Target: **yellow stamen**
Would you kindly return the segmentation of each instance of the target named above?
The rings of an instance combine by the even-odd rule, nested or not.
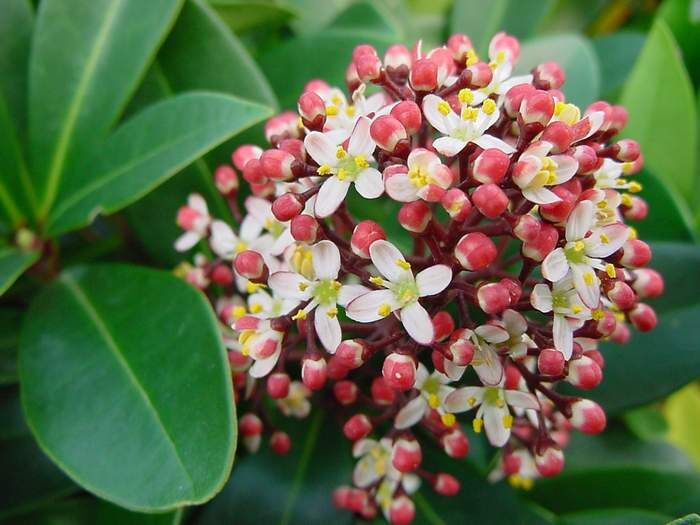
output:
[[[232,316],[234,319],[238,319],[242,317],[246,314],[246,308],[243,306],[237,306],[232,309]],[[258,312],[254,312],[252,313],[256,313]],[[252,312],[252,307],[251,310]]]
[[[477,120],[476,119],[478,115],[478,110],[475,108],[469,107],[465,107],[461,112],[461,116],[462,120],[471,121]]]
[[[346,169],[342,168],[338,170],[337,177],[341,181],[346,179],[348,177],[349,173]]]
[[[642,185],[635,181],[633,181],[629,183],[628,190],[632,193],[637,193],[641,191],[642,191]]]
[[[339,291],[342,286],[342,283],[339,282],[334,280],[332,283],[332,285],[333,289],[337,291],[338,289]]]
[[[593,284],[595,275],[591,272],[585,272],[583,275],[583,279],[585,284],[589,286]]]
[[[300,309],[296,314],[292,316],[292,320],[303,320],[307,318],[307,312],[302,309]]]
[[[464,104],[471,104],[474,98],[474,94],[472,90],[466,88],[459,90],[458,97],[459,101]]]
[[[483,102],[482,107],[483,112],[489,115],[493,114],[496,110],[497,108],[496,104],[492,99],[488,98]]]
[[[476,64],[479,60],[478,56],[477,55],[473,49],[469,49],[466,54],[466,65],[469,66]]]
[[[625,174],[629,174],[634,166],[634,163],[630,162],[622,162],[620,166],[623,173]]]
[[[345,110],[346,115],[350,117],[353,117],[355,113],[355,107],[353,106],[348,106]]]
[[[482,431],[483,425],[483,419],[479,418],[475,418],[473,421],[473,429],[475,433],[479,433]]]
[[[320,175],[327,175],[331,174],[332,170],[332,169],[329,165],[325,164],[323,164],[317,169],[317,173]]]
[[[308,287],[309,286],[307,283],[303,282],[299,282],[298,285],[299,292],[300,291],[305,291]]]
[[[239,334],[239,336],[238,340],[240,344],[245,345],[246,345],[250,338],[254,336],[255,332],[255,330],[245,330]]]
[[[629,226],[631,227],[628,227],[628,238],[632,240],[637,239],[638,235],[638,234],[637,230],[633,227]]]
[[[446,413],[441,416],[441,420],[444,426],[450,427],[453,426],[456,422],[456,418],[454,414],[448,413]]]
[[[354,157],[354,162],[358,169],[364,169],[368,167],[369,165],[368,161],[361,155],[359,155]]]
[[[497,64],[500,64],[504,62],[506,58],[506,55],[504,51],[503,50],[499,50],[496,55],[496,59],[495,60]]]
[[[383,317],[384,317],[388,316],[391,312],[391,308],[389,304],[383,303],[385,304],[380,305],[378,309],[378,314]]]
[[[632,207],[633,203],[633,201],[632,197],[628,194],[622,194],[621,197],[621,204],[627,207]]]
[[[599,201],[596,206],[600,209],[604,209],[607,208],[608,204],[606,200],[604,198],[603,200]]]
[[[607,274],[610,278],[615,278],[616,276],[616,270],[614,265],[608,262],[605,266],[605,270]]]
[[[574,304],[571,308],[572,313],[574,314],[578,314],[582,312],[583,310],[583,309],[580,305],[576,304]]]
[[[330,318],[334,318],[336,317],[338,313],[338,309],[334,307],[328,310],[327,309],[326,315]]]
[[[591,315],[592,319],[597,321],[602,320],[605,316],[605,312],[601,309],[595,309],[591,311]]]
[[[246,284],[246,290],[248,294],[250,294],[255,293],[258,289],[267,287],[266,286],[266,285],[262,283],[254,283],[250,281],[249,280]]]
[[[329,116],[334,116],[338,115],[339,110],[337,106],[328,106],[326,109],[326,115]]]
[[[438,396],[435,394],[430,394],[428,397],[428,403],[431,408],[436,409],[440,406],[440,402]]]
[[[405,270],[407,270],[411,268],[411,264],[406,261],[402,259],[398,259],[396,262],[396,265],[401,268]]]
[[[448,104],[445,100],[441,101],[437,104],[437,108],[440,113],[445,116],[449,114],[451,110],[449,103]]]
[[[513,421],[513,416],[509,414],[505,415],[504,414],[502,421],[504,428],[509,429],[512,427]]]
[[[610,241],[609,237],[604,233],[603,232],[600,236],[600,241],[604,244],[608,244]]]
[[[476,405],[477,401],[477,400],[474,396],[470,396],[467,400],[467,403],[472,407]]]
[[[250,306],[250,312],[254,314],[259,313],[263,310],[263,306],[259,303],[252,303]]]
[[[574,243],[574,249],[576,252],[580,252],[584,250],[585,248],[585,244],[583,241],[579,240]]]
[[[369,280],[370,282],[376,285],[381,286],[384,284],[384,279],[378,276],[373,276],[369,278]]]
[[[342,146],[338,146],[337,150],[336,151],[336,157],[337,159],[341,159],[345,157],[346,156],[346,152]]]

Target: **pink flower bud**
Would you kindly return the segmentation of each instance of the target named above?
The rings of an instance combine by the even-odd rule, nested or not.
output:
[[[353,93],[362,83],[358,75],[357,70],[354,63],[351,61],[346,69],[345,76],[345,80],[347,88],[349,93]]]
[[[625,218],[638,221],[646,218],[648,214],[648,205],[645,200],[637,196],[631,196],[631,204],[628,206],[624,206],[622,207]]]
[[[507,288],[500,283],[487,283],[479,287],[477,291],[477,300],[480,308],[487,314],[496,314],[505,310],[510,304],[510,295]]]
[[[620,261],[626,268],[634,268],[646,266],[651,258],[651,249],[648,244],[643,241],[636,239],[631,239],[626,241],[622,248],[623,254]]]
[[[394,44],[388,48],[384,56],[384,64],[387,70],[397,70],[400,68],[405,68],[407,72],[411,65],[411,53],[403,44]]]
[[[452,356],[452,361],[455,365],[462,366],[466,366],[471,363],[475,352],[475,347],[471,341],[464,339],[458,339],[450,344],[449,349]]]
[[[284,455],[288,453],[291,448],[291,440],[288,434],[284,432],[280,431],[276,431],[271,435],[270,440],[270,447],[272,451],[276,454],[280,455]]]
[[[548,124],[554,112],[554,101],[551,95],[544,91],[536,90],[525,95],[521,103],[520,110],[520,114],[524,124],[538,123],[544,126]]]
[[[541,222],[536,218],[531,215],[521,215],[516,221],[513,227],[513,232],[518,239],[524,242],[532,242],[536,240],[539,235],[541,226]]]
[[[553,203],[540,205],[540,215],[545,219],[554,223],[562,223],[568,218],[578,201],[578,195],[570,191],[567,187],[560,185],[551,189],[552,192],[559,197],[559,201]]]
[[[400,141],[406,141],[408,137],[405,128],[399,120],[390,115],[383,115],[376,118],[372,123],[370,129],[370,135],[380,148],[388,152],[393,152]]]
[[[511,278],[503,278],[499,283],[507,288],[509,293],[510,299],[510,304],[513,305],[517,303],[520,299],[522,295],[522,288],[521,283],[517,279]]]
[[[189,206],[181,206],[178,210],[176,221],[179,227],[185,230],[197,230],[206,225],[207,218],[195,209]]]
[[[483,62],[479,62],[466,68],[471,77],[470,83],[470,87],[475,88],[487,87],[491,82],[493,78],[493,72],[489,65]]]
[[[299,135],[299,130],[297,126],[297,114],[292,111],[286,111],[269,119],[266,123],[264,129],[266,139],[272,144],[276,144],[280,141],[287,138],[297,138]]]
[[[327,364],[327,378],[333,381],[339,381],[344,379],[348,374],[349,370],[342,361],[338,359],[336,355],[332,355]]]
[[[359,513],[364,509],[368,502],[368,496],[367,492],[361,489],[351,488],[352,487],[343,486],[334,490],[332,497],[334,505],[340,508]]]
[[[392,501],[389,510],[389,520],[392,525],[410,525],[414,518],[415,514],[415,508],[413,502],[408,496],[402,495]]]
[[[443,85],[447,77],[454,75],[456,68],[451,51],[444,47],[440,47],[432,50],[428,55],[429,59],[437,64],[438,78],[438,85]]]
[[[510,165],[510,159],[508,155],[496,148],[492,148],[484,151],[474,160],[472,177],[476,180],[484,184],[498,184],[504,177]]]
[[[301,374],[303,383],[311,390],[319,390],[324,386],[327,378],[327,365],[325,359],[320,357],[318,358],[305,358],[302,363],[302,369]]]
[[[366,415],[362,414],[356,414],[346,421],[343,427],[343,432],[346,438],[352,441],[356,441],[365,437],[372,431],[372,424]]]
[[[441,438],[441,443],[443,448],[448,456],[457,459],[465,457],[468,453],[470,448],[468,439],[462,430],[456,428],[445,434]]]
[[[304,86],[303,91],[304,93],[308,92],[312,92],[322,97],[327,94],[330,90],[329,84],[325,81],[321,79],[312,79]]]
[[[580,359],[571,360],[569,364],[569,373],[566,379],[572,385],[582,389],[591,389],[596,387],[602,379],[602,371],[599,365],[595,361],[584,355]]]
[[[462,190],[458,188],[451,188],[444,192],[440,201],[443,207],[453,220],[460,222],[465,220],[472,208],[472,205],[466,193]]]
[[[552,376],[558,376],[563,373],[565,365],[565,358],[563,354],[557,350],[552,348],[548,349],[543,349],[538,357],[538,369],[542,374]]]
[[[236,169],[242,172],[249,160],[259,159],[263,151],[259,146],[247,144],[246,145],[242,145],[235,149],[231,156],[231,159]]]
[[[657,325],[657,317],[653,308],[648,305],[640,302],[636,307],[629,312],[629,319],[637,330],[641,332],[646,332],[651,330]]]
[[[413,358],[407,355],[395,353],[392,353],[385,358],[382,369],[382,375],[388,385],[397,390],[406,391],[414,386],[416,374],[416,366]]]
[[[255,282],[265,282],[269,273],[268,269],[261,254],[256,251],[250,250],[245,250],[236,255],[234,262],[234,267],[237,273],[243,277]]]
[[[231,269],[228,265],[219,264],[212,269],[210,277],[213,282],[217,284],[222,286],[226,286],[230,285],[233,281],[233,274]]]
[[[221,165],[216,168],[214,175],[214,180],[218,191],[224,196],[229,197],[235,194],[239,187],[238,177],[234,169],[228,165]]]
[[[524,97],[529,94],[535,92],[535,88],[529,83],[522,84],[519,84],[509,89],[506,93],[504,99],[504,110],[509,117],[513,119],[517,118]]]
[[[440,341],[446,338],[454,331],[455,327],[454,321],[451,315],[446,310],[441,310],[432,317],[432,321],[434,329],[434,341]]]
[[[508,207],[509,201],[508,197],[498,185],[494,184],[484,184],[477,187],[473,192],[471,196],[471,200],[478,210],[486,217],[492,219],[498,218]]]
[[[614,143],[618,150],[616,155],[616,159],[623,162],[631,162],[637,160],[639,157],[641,152],[639,144],[637,141],[630,139],[624,139]]]
[[[606,416],[604,411],[598,404],[593,401],[585,399],[582,399],[572,404],[572,413],[571,422],[574,427],[580,431],[587,434],[596,434],[602,432],[606,425]]]
[[[594,149],[587,145],[581,145],[575,147],[572,154],[573,158],[577,161],[579,166],[578,173],[583,174],[588,174],[594,172],[599,167],[600,161]]]
[[[287,397],[289,393],[290,383],[290,377],[285,373],[272,373],[267,379],[266,386],[268,395],[274,399],[282,399]]]
[[[433,364],[434,369],[439,372],[445,374],[445,365],[446,357],[442,352],[434,349],[431,353],[431,360]]]
[[[540,139],[553,145],[550,153],[563,153],[568,150],[573,139],[573,134],[570,126],[560,121],[555,121],[547,125]]]
[[[398,471],[405,473],[412,472],[418,468],[422,460],[422,453],[420,445],[415,439],[407,439],[399,438],[393,446],[391,458],[392,464]]]
[[[523,255],[537,262],[540,262],[555,248],[558,241],[558,234],[556,228],[548,224],[543,223],[540,228],[540,232],[535,240],[524,242],[522,249]]]
[[[372,46],[368,44],[361,44],[356,46],[353,50],[352,55],[352,61],[354,62],[366,56],[373,57],[377,57],[378,55],[376,49]]]
[[[260,159],[264,173],[270,179],[277,181],[288,180],[293,177],[291,166],[295,159],[290,153],[279,149],[269,149],[264,151]]]
[[[455,33],[450,36],[447,41],[447,47],[452,53],[453,61],[464,63],[466,60],[468,51],[473,50],[473,44],[467,35],[460,33]]]
[[[304,204],[299,195],[295,193],[287,192],[277,198],[272,204],[272,212],[276,219],[282,222],[288,221],[300,214],[304,208]]]
[[[414,90],[424,92],[431,91],[438,87],[438,65],[433,61],[426,58],[421,58],[414,63],[410,73],[410,83]]]
[[[565,83],[565,74],[558,62],[544,62],[533,69],[533,85],[538,89],[547,90],[554,89],[558,89]]]
[[[606,293],[607,297],[621,309],[623,310],[627,310],[633,307],[637,300],[636,292],[627,284],[621,281],[615,281]]]
[[[364,220],[357,224],[353,231],[350,242],[352,251],[358,256],[369,259],[369,249],[372,243],[378,240],[386,240],[386,235],[382,227],[376,222],[369,220]]]
[[[491,239],[482,233],[478,232],[473,232],[465,235],[459,240],[455,248],[454,254],[458,261],[465,269],[475,271],[487,267],[494,261],[497,256],[498,252],[495,245]]]
[[[267,182],[267,177],[264,171],[262,163],[257,159],[250,159],[245,165],[243,172],[243,176],[245,180],[251,184],[263,184]]]
[[[537,470],[542,476],[547,477],[555,476],[561,472],[564,467],[564,455],[562,451],[557,448],[550,447],[545,450],[543,454],[535,456],[535,462]]]
[[[632,272],[634,279],[632,286],[640,298],[652,298],[657,297],[663,293],[664,289],[664,281],[662,276],[656,271],[652,269],[637,269]]]
[[[371,82],[380,77],[382,64],[377,55],[366,54],[361,56],[353,62],[357,71],[358,76],[361,82]]]
[[[353,404],[357,400],[358,390],[357,386],[354,382],[347,380],[337,381],[333,386],[333,392],[336,399],[340,404],[345,406]]]
[[[505,476],[510,476],[519,473],[522,465],[522,461],[521,452],[510,452],[506,450],[503,453],[501,460],[501,468]]]
[[[322,98],[317,94],[313,92],[305,92],[300,97],[298,101],[298,110],[303,120],[305,126],[313,130],[320,130],[322,129],[326,119],[325,104]]]
[[[504,32],[499,32],[491,40],[489,46],[489,56],[496,58],[499,52],[505,53],[505,59],[512,63],[515,63],[519,57],[520,49],[519,41],[514,37]]]
[[[616,324],[614,330],[609,336],[612,341],[619,344],[624,344],[629,342],[631,335],[629,327],[626,323],[621,322]]]
[[[622,130],[625,126],[628,120],[628,113],[626,109],[622,106],[618,105],[611,106],[610,118],[608,130],[612,133],[617,133]]]
[[[241,434],[246,437],[262,434],[263,426],[261,419],[255,414],[250,412],[243,415],[239,420],[239,430]]]
[[[613,333],[616,328],[617,322],[613,313],[609,311],[606,311],[602,319],[598,320],[596,324],[596,330],[603,336],[609,336]]]
[[[373,379],[371,386],[371,392],[372,400],[377,404],[383,406],[390,405],[394,402],[396,395],[395,390],[385,381],[383,377],[377,377]]]
[[[433,489],[439,494],[445,496],[454,496],[460,491],[460,483],[456,478],[448,474],[440,472],[436,475],[433,482]]]
[[[420,107],[415,102],[406,100],[400,102],[393,107],[390,112],[390,115],[397,119],[402,124],[409,135],[416,133],[421,128],[422,120],[422,113]]]
[[[403,228],[411,232],[418,233],[422,233],[426,228],[432,218],[432,213],[430,207],[422,200],[416,201],[404,204],[399,211],[398,216],[399,222]]]
[[[302,214],[296,216],[291,220],[290,229],[293,238],[299,242],[314,243],[318,237],[319,223],[313,216]]]
[[[365,342],[359,339],[348,340],[342,341],[336,350],[335,357],[340,360],[345,367],[349,369],[354,369],[360,367],[365,362],[369,355],[369,351]]]
[[[511,365],[507,365],[505,371],[505,385],[504,385],[506,389],[517,389],[519,384],[522,379],[522,376],[520,372],[515,366]]]

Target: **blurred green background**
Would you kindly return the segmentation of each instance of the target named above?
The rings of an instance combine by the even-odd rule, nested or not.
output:
[[[700,220],[697,107],[700,100],[700,0],[489,0],[383,0],[374,2],[345,0],[187,0],[130,104],[124,118],[151,102],[194,88],[227,93],[279,109],[293,108],[302,87],[310,78],[321,78],[340,86],[353,46],[370,42],[381,51],[394,42],[410,44],[422,37],[425,47],[441,43],[453,32],[465,32],[483,54],[492,35],[502,29],[522,39],[522,52],[518,70],[525,71],[543,60],[559,60],[568,75],[564,91],[571,101],[583,107],[600,98],[627,106],[631,119],[623,134],[639,141],[647,163],[639,179],[651,209],[648,218],[637,225],[640,237],[653,245],[653,264],[666,277],[666,295],[652,303],[659,314],[659,326],[651,334],[634,334],[628,346],[605,345],[605,380],[590,396],[604,405],[610,416],[609,429],[601,437],[574,436],[567,451],[567,469],[557,478],[538,481],[530,492],[516,490],[503,483],[491,487],[485,480],[493,453],[472,433],[472,454],[460,463],[430,456],[425,462],[461,477],[462,491],[457,498],[442,498],[425,489],[417,497],[417,523],[538,523],[566,525],[660,524],[700,510],[700,337],[700,250],[697,245]],[[290,431],[301,453],[281,459],[264,452],[237,460],[231,480],[220,494],[207,506],[161,515],[133,514],[88,496],[56,469],[37,448],[19,410],[14,387],[7,386],[0,397],[0,521],[23,523],[349,523],[353,518],[330,507],[331,487],[348,482],[351,466],[348,448],[327,417],[320,413]],[[198,191],[207,197],[215,214],[231,218],[212,183],[211,174],[238,143],[261,142],[260,125],[206,155],[124,211],[59,239],[67,266],[73,261],[126,260],[168,269],[190,255],[174,253],[171,244],[179,232],[172,217],[189,192]],[[16,384],[17,317],[0,316],[0,378],[5,385]],[[387,217],[387,210],[372,210],[378,220]],[[19,282],[19,294],[31,284]],[[0,0],[0,35],[3,14]]]

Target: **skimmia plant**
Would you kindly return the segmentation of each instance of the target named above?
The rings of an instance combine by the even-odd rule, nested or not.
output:
[[[488,57],[478,57],[467,35],[454,33],[444,46],[429,50],[392,45],[381,59],[371,45],[356,46],[346,73],[347,93],[320,80],[310,80],[298,100],[298,112],[285,112],[270,119],[264,127],[269,149],[247,144],[233,151],[232,162],[215,170],[215,185],[229,202],[235,225],[212,217],[202,196],[193,193],[176,217],[184,232],[174,245],[180,251],[200,246],[193,262],[180,265],[177,273],[206,293],[218,315],[229,358],[240,416],[238,429],[249,452],[254,453],[265,439],[277,454],[289,453],[293,444],[273,411],[303,419],[314,409],[338,414],[356,461],[351,485],[335,488],[333,503],[369,519],[380,513],[393,524],[409,524],[415,515],[411,496],[423,482],[442,495],[457,495],[460,488],[454,472],[435,472],[421,450],[435,441],[452,459],[467,456],[470,446],[462,424],[468,424],[502,452],[490,476],[527,489],[535,478],[560,473],[570,432],[599,433],[606,427],[605,411],[594,401],[561,392],[560,383],[591,390],[602,380],[605,359],[598,349],[599,340],[628,341],[631,328],[646,332],[656,325],[655,311],[643,301],[663,293],[663,278],[649,267],[650,248],[626,222],[645,218],[647,207],[635,177],[644,163],[637,141],[614,139],[628,121],[625,108],[598,101],[583,109],[567,101],[561,90],[566,74],[556,62],[543,62],[525,76],[512,76],[520,45],[514,37],[499,32],[490,42]],[[396,203],[399,229],[370,220],[362,213],[387,201]],[[250,190],[239,187],[239,174]]]

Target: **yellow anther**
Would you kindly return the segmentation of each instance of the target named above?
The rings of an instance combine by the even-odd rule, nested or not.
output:
[[[477,55],[473,49],[469,49],[466,54],[466,65],[469,66],[476,64],[479,60],[478,56]]]
[[[516,474],[511,474],[513,475],[508,476],[507,480],[510,485],[514,488],[520,488],[522,479],[523,479],[520,475]]]
[[[348,106],[345,110],[346,115],[350,117],[353,117],[355,113],[355,107],[353,106]]]
[[[492,99],[488,98],[483,102],[482,107],[482,109],[485,114],[489,115],[493,114],[496,110],[497,108],[496,104]]]
[[[589,286],[593,285],[595,278],[594,274],[591,272],[585,272],[583,275],[583,279],[585,284]]]
[[[255,330],[245,330],[239,334],[239,336],[238,340],[240,344],[245,345],[247,344],[251,337],[255,336]]]
[[[305,291],[308,287],[309,286],[307,283],[303,282],[299,282],[298,285],[299,292],[300,291]]]
[[[317,173],[320,175],[328,175],[332,173],[332,169],[329,165],[325,164],[323,164],[317,169]]]
[[[250,305],[250,309],[251,313],[255,314],[259,313],[263,310],[263,306],[259,303],[253,303]]]
[[[574,304],[571,308],[572,313],[576,315],[577,314],[581,313],[583,310],[582,306],[578,305],[579,304]]]
[[[456,421],[456,417],[451,413],[446,413],[441,415],[441,420],[443,424],[444,425],[448,427],[455,425]]]
[[[478,115],[478,109],[470,107],[465,107],[461,112],[461,116],[462,120],[471,121],[477,120],[476,119]]]
[[[468,403],[470,407],[474,407],[476,405],[477,401],[476,397],[472,396],[471,396],[467,399],[467,403]]]
[[[397,261],[396,259],[396,265],[401,268],[405,270],[409,270],[411,267],[410,263],[402,259],[398,259]]]
[[[364,156],[360,155],[354,157],[354,162],[357,168],[362,169],[368,168],[369,164],[367,160],[366,160]]]
[[[608,236],[604,233],[603,232],[600,236],[600,239],[601,243],[605,244],[609,244],[610,240]]]
[[[346,179],[347,178],[349,174],[348,170],[341,168],[340,170],[339,168],[337,175],[336,175],[338,179],[342,181]]]
[[[332,288],[337,291],[338,289],[339,291],[342,286],[342,283],[334,280],[331,285],[332,285]]]
[[[335,106],[331,105],[331,106],[326,107],[326,115],[329,116],[335,116],[338,114],[339,110],[337,106]]]
[[[336,93],[331,97],[331,101],[334,105],[339,106],[342,104],[342,100],[340,96]]]
[[[573,125],[580,120],[580,110],[576,105],[558,102],[555,105],[555,114],[559,119],[561,121],[569,125]]]
[[[490,62],[488,65],[491,70],[495,72],[495,71],[498,67],[498,64],[495,62]]]
[[[298,116],[296,121],[297,127],[298,128],[303,129],[304,127],[303,120],[301,116]]]
[[[232,316],[234,319],[238,319],[242,317],[246,314],[246,308],[243,306],[237,306],[232,309]],[[251,307],[251,311],[252,313],[256,313],[258,312],[253,312],[253,310]]]
[[[583,241],[579,240],[574,243],[574,249],[576,252],[580,252],[584,250],[585,248],[585,244]]]
[[[552,185],[557,183],[558,179],[557,174],[552,171],[550,171],[547,179],[547,183],[548,185]]]
[[[522,489],[528,491],[532,489],[534,485],[534,480],[531,478],[522,478],[521,481],[521,485]]]
[[[244,345],[241,349],[241,354],[246,357],[249,356],[250,351],[248,346]]]
[[[369,279],[370,282],[376,285],[381,286],[384,284],[384,279],[378,276],[371,276]]]
[[[499,398],[500,399],[497,399],[495,403],[498,408],[502,408],[506,405],[505,404],[504,400]]]
[[[614,265],[608,262],[605,266],[605,270],[607,274],[610,278],[615,278],[616,276],[616,270]]]
[[[331,308],[326,311],[326,315],[330,318],[334,318],[336,317],[338,313],[338,309],[334,307],[335,308]]]
[[[555,104],[554,109],[554,114],[555,116],[559,116],[564,110],[566,105],[565,103],[561,101],[557,101]]]
[[[479,418],[475,418],[473,421],[473,429],[475,433],[479,433],[482,431],[483,425],[483,419]]]
[[[628,194],[622,194],[621,197],[621,204],[627,207],[632,207],[633,203],[633,201],[632,197]]]
[[[463,104],[471,104],[474,98],[474,94],[472,90],[466,88],[459,90],[458,97],[459,101]]]
[[[241,252],[246,250],[247,248],[247,243],[246,243],[243,241],[239,241],[236,245],[234,249],[235,253],[241,253]]]
[[[391,308],[389,304],[384,303],[379,306],[378,311],[377,311],[380,316],[384,317],[388,316],[391,312]]]
[[[628,227],[628,238],[631,240],[637,239],[638,235],[638,234],[637,230],[633,227],[629,226],[631,227]]]
[[[302,309],[300,309],[297,313],[292,316],[292,320],[303,320],[307,318],[307,312]]]
[[[634,166],[634,162],[624,162],[620,164],[620,167],[622,171],[622,173],[626,174],[630,174]]]
[[[505,61],[506,57],[506,55],[504,51],[503,50],[499,50],[496,55],[495,61],[499,64],[503,63]]]
[[[605,312],[601,309],[595,309],[591,311],[591,315],[592,319],[597,321],[602,320],[605,316]]]
[[[443,100],[437,104],[437,108],[440,113],[445,116],[447,116],[451,111],[451,109],[450,104]]]
[[[637,193],[641,191],[642,191],[642,186],[639,182],[633,181],[629,183],[628,190],[632,193]]]
[[[341,159],[345,157],[347,153],[346,152],[342,146],[338,146],[336,152],[336,157],[337,159]]]
[[[261,283],[254,283],[250,281],[249,280],[246,284],[246,290],[248,294],[250,294],[254,293],[260,289],[261,288],[265,288],[266,286],[265,284]]]
[[[544,157],[542,160],[542,169],[547,170],[551,170],[556,168],[556,164],[552,159],[548,157]]]
[[[502,421],[504,428],[509,429],[512,427],[513,421],[513,416],[509,414],[503,416]]]
[[[600,201],[595,205],[600,209],[604,209],[608,207],[608,202],[604,199]]]
[[[428,403],[431,408],[436,409],[440,406],[440,401],[437,395],[435,394],[430,394],[428,397]]]
[[[413,292],[408,290],[403,293],[401,297],[403,302],[407,303],[416,298],[416,294]]]

